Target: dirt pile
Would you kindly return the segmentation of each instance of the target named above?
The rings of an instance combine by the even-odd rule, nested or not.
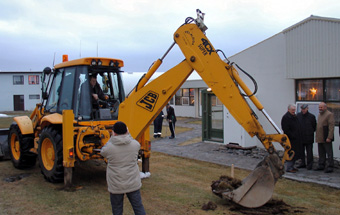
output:
[[[242,185],[242,181],[238,179],[223,175],[224,176],[220,176],[219,180],[213,181],[211,185],[212,192],[221,198],[222,198],[222,193],[232,191],[236,189]]]
[[[217,207],[218,206],[214,203],[210,201],[208,203],[203,205],[201,209],[206,211],[211,210],[215,210]]]
[[[266,215],[275,214],[284,215],[304,213],[306,208],[298,207],[293,207],[287,204],[282,200],[272,199],[264,205],[258,208],[246,208],[226,199],[225,202],[226,206],[230,208],[228,209],[231,211],[239,212],[246,215]],[[224,176],[220,176],[219,180],[213,181],[211,185],[211,190],[212,188],[213,193],[222,198],[222,193],[232,191],[236,189],[243,184],[242,183],[241,180],[226,176],[222,175]]]

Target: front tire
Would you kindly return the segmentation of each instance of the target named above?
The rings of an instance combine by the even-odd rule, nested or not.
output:
[[[30,153],[30,149],[34,147],[34,140],[32,136],[30,135],[22,135],[22,134],[18,125],[16,124],[12,124],[10,128],[9,134],[8,137],[8,143],[10,154],[11,159],[13,164],[15,168],[22,169],[23,169],[35,166],[37,155],[31,152]]]
[[[64,178],[63,155],[63,144],[61,131],[53,127],[44,128],[41,134],[38,147],[38,156],[40,168],[42,173],[47,181],[54,183],[63,182]]]

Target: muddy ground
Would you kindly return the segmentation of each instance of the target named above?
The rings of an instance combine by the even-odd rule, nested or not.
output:
[[[264,215],[277,214],[281,215],[288,214],[286,215],[293,214],[303,214],[306,208],[300,207],[294,207],[287,204],[282,200],[272,199],[264,205],[258,208],[246,208],[239,205],[231,201],[226,200],[226,205],[230,206],[230,211],[239,212],[243,214],[250,215]],[[222,198],[222,193],[232,191],[236,189],[242,185],[242,181],[238,179],[232,178],[233,177],[223,175],[217,180],[212,182],[211,187],[213,193],[221,198]],[[202,210],[216,210],[217,205],[211,202],[210,202],[202,206]]]

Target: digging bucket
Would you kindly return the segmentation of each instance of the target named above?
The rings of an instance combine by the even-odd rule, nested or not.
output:
[[[279,157],[275,152],[265,157],[247,177],[242,181],[242,185],[232,191],[222,192],[222,198],[230,200],[242,206],[249,208],[255,208],[260,207],[267,203],[272,197],[273,192],[275,184],[278,178],[282,176],[284,172],[284,167]]]

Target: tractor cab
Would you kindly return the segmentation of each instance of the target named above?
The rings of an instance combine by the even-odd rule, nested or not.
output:
[[[76,120],[80,121],[97,120],[118,120],[118,108],[120,103],[125,99],[125,95],[121,73],[121,68],[123,65],[123,61],[117,59],[105,58],[85,58],[69,61],[66,60],[54,67],[53,71],[49,68],[45,68],[42,79],[43,86],[42,89],[43,107],[45,113],[58,113],[62,114],[62,110],[72,109]],[[49,76],[48,81],[44,79]]]

